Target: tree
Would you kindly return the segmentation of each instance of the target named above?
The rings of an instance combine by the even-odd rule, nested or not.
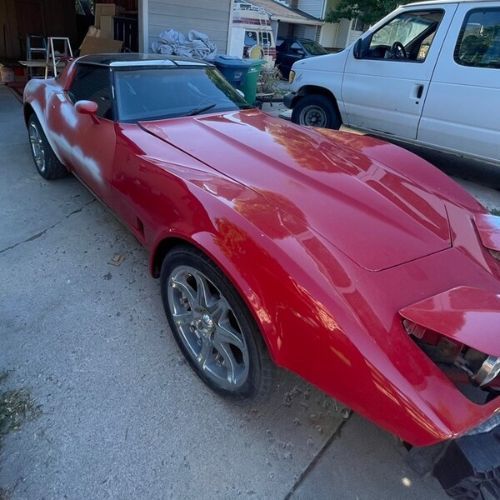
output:
[[[339,4],[326,15],[325,21],[334,23],[343,18],[348,19],[352,19],[359,18],[363,23],[372,24],[379,20],[397,7],[402,4],[409,3],[409,0],[357,0],[357,3],[350,0],[340,0]]]

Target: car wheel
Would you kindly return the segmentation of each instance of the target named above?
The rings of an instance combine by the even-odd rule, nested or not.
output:
[[[188,246],[181,246],[174,249],[168,253],[162,265],[161,278],[162,297],[165,310],[172,333],[186,359],[197,374],[209,387],[218,393],[238,400],[267,396],[272,386],[274,364],[270,359],[256,323],[240,296],[218,267],[199,251]]]
[[[306,95],[300,99],[294,107],[292,113],[292,121],[301,125],[335,129],[339,129],[341,125],[341,119],[333,103],[328,97],[321,95]]]
[[[38,119],[34,113],[28,118],[28,131],[33,159],[38,172],[44,179],[51,180],[61,178],[68,175],[68,171],[64,165],[60,162],[49,144]]]

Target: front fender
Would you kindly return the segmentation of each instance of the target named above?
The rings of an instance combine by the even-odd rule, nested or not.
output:
[[[189,201],[185,206],[191,215],[179,215],[154,236],[151,248],[151,263],[164,243],[184,241],[200,249],[221,269],[238,291],[252,313],[275,362],[303,377],[325,392],[383,427],[415,445],[433,444],[451,437],[457,432],[443,421],[434,400],[438,394],[455,397],[455,388],[414,345],[403,331],[396,310],[389,323],[377,316],[377,309],[369,301],[370,292],[364,284],[368,272],[357,267],[318,236],[308,231],[294,231],[294,221],[286,220],[258,194],[234,182],[198,173],[185,186],[189,191]],[[431,389],[425,387],[426,380],[431,380]],[[401,363],[402,355],[408,362]]]

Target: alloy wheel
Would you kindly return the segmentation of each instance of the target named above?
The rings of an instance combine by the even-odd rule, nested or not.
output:
[[[249,351],[240,324],[228,301],[207,276],[192,266],[177,266],[168,277],[168,301],[170,313],[180,338],[189,356],[210,380],[223,389],[233,391],[242,386],[247,381],[249,370]]]
[[[44,144],[40,133],[36,124],[32,122],[29,126],[29,138],[35,163],[39,171],[43,173],[46,169],[45,154]]]

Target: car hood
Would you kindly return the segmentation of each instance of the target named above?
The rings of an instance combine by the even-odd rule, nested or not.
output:
[[[360,266],[371,271],[380,271],[451,247],[449,224],[444,201],[397,171],[397,165],[384,165],[370,157],[370,151],[377,147],[359,135],[304,128],[269,116],[257,110],[247,111],[138,123],[144,130],[203,162],[210,167],[258,192],[267,199],[270,211],[281,214],[274,220],[276,225],[286,226],[287,234],[306,235],[308,230],[320,235]],[[273,237],[285,237],[278,229]]]

